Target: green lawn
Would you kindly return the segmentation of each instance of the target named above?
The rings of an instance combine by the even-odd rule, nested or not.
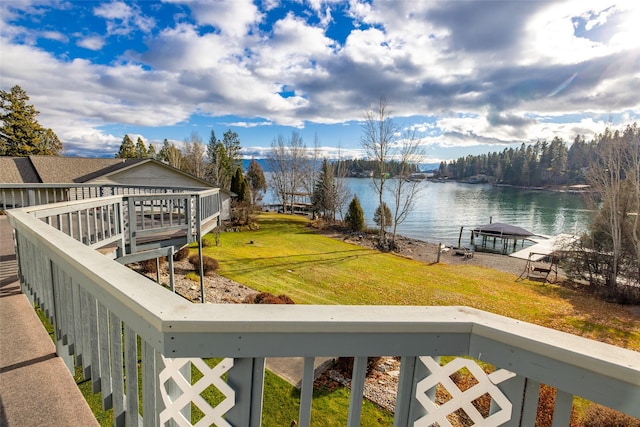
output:
[[[309,227],[309,221],[303,217],[265,213],[259,216],[260,230],[235,233],[221,233],[220,238],[221,246],[207,246],[204,253],[217,259],[220,265],[218,273],[259,291],[288,295],[298,304],[393,305],[464,305],[584,336],[638,351],[640,347],[640,323],[637,316],[624,306],[606,303],[559,286],[528,281],[515,282],[516,276],[485,268],[467,265],[449,266],[443,263],[430,265],[350,244],[318,234]],[[263,426],[288,426],[297,419],[299,408],[299,391],[268,371],[265,376]],[[312,424],[322,426],[345,425],[350,393],[344,387],[331,391],[315,389],[312,413]],[[77,381],[101,425],[112,425],[112,411],[101,411],[99,396],[91,393],[89,382],[84,382],[77,376]],[[365,401],[362,417],[364,426],[392,425],[392,415]],[[209,399],[216,401],[220,397],[214,392]],[[198,418],[198,410],[193,410],[194,420]],[[211,235],[204,238],[213,240]]]
[[[627,307],[603,302],[559,286],[531,281],[515,281],[515,275],[477,266],[465,265],[427,264],[390,254],[368,249],[318,234],[309,225],[309,220],[304,217],[269,213],[259,215],[260,230],[220,234],[220,246],[204,247],[205,254],[216,258],[221,266],[218,273],[259,291],[288,295],[298,304],[391,305],[464,305],[640,351],[640,321]]]

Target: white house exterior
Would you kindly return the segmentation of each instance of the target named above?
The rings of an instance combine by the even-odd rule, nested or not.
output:
[[[26,157],[0,157],[0,184],[90,184],[139,186],[201,188],[215,188],[211,183],[155,160],[149,159],[89,158],[49,156],[30,156]],[[221,189],[221,220],[228,220],[231,216],[231,201],[232,193]],[[14,201],[5,201],[8,205],[15,205]]]

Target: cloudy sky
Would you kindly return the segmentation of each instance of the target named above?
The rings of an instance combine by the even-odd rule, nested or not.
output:
[[[160,145],[165,138],[178,143],[196,133],[206,144],[213,129],[219,139],[228,128],[238,133],[247,157],[263,155],[277,136],[299,132],[310,147],[316,139],[329,155],[360,156],[361,121],[366,110],[385,97],[398,127],[415,130],[425,147],[429,163],[491,151],[502,151],[506,146],[559,137],[571,142],[578,133],[589,138],[610,126],[617,128],[640,119],[640,4],[637,0],[515,1],[431,1],[237,0],[214,2],[177,0],[128,2],[72,1],[11,1],[0,2],[0,86],[3,91],[20,84],[38,111],[40,124],[53,129],[63,142],[66,155],[113,157],[125,134]]]

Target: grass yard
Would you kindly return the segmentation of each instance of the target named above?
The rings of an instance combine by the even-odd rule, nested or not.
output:
[[[259,291],[288,295],[298,304],[391,305],[465,305],[635,350],[640,351],[640,320],[628,307],[606,303],[559,286],[529,281],[515,282],[516,276],[487,268],[465,265],[428,264],[346,243],[317,233],[309,227],[309,221],[305,217],[264,213],[259,216],[260,230],[220,234],[220,246],[208,246],[203,250],[218,261],[221,267],[218,273]],[[265,376],[263,426],[288,426],[298,417],[300,392],[278,376],[266,371]],[[312,424],[320,426],[345,425],[350,391],[340,387],[332,391],[314,390]],[[101,425],[113,425],[112,411],[101,411],[100,394],[92,394],[90,381],[83,381],[81,371],[76,369],[76,381]],[[393,425],[393,416],[365,400],[362,415],[363,426]],[[210,402],[218,401],[220,396],[211,390]],[[192,413],[195,422],[201,415],[195,408]],[[51,328],[46,319],[42,321]],[[204,238],[213,240],[213,235]]]
[[[219,246],[204,247],[205,254],[214,257],[220,264],[219,274],[241,283],[257,291],[288,295],[298,304],[387,305],[464,305],[635,350],[640,350],[640,321],[629,307],[604,302],[557,285],[528,281],[515,282],[514,275],[482,267],[467,265],[428,264],[346,243],[317,233],[309,227],[309,220],[304,217],[262,212],[259,217],[260,230],[235,233],[221,233]]]

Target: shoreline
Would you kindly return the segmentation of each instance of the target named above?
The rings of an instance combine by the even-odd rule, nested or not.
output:
[[[439,263],[451,265],[458,265],[462,264],[480,266],[520,276],[524,271],[528,261],[506,255],[475,251],[470,258],[455,254],[450,245],[444,247],[440,254]],[[397,235],[396,240],[397,249],[389,253],[429,264],[435,264],[438,260],[438,254],[439,244],[413,238]],[[345,242],[362,246],[376,250],[377,236],[365,233],[355,234],[346,233],[330,228],[328,229],[315,229],[320,233],[329,237],[345,241]]]

